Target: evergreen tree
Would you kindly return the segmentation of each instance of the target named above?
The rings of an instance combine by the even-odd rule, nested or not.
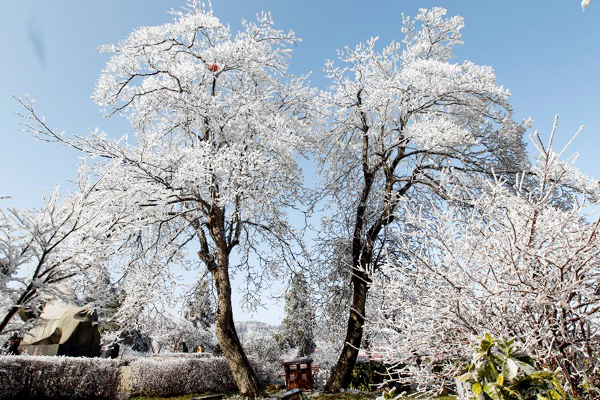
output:
[[[302,274],[296,273],[293,277],[290,283],[290,289],[286,297],[285,312],[286,316],[283,321],[280,328],[280,339],[283,347],[292,348],[298,348],[298,357],[303,357],[308,356],[313,353],[316,346],[314,341],[315,315],[315,311],[311,301],[311,292],[307,281]]]
[[[332,246],[333,250],[330,259],[322,259],[322,264],[328,266],[327,272],[322,279],[320,293],[324,294],[322,312],[319,319],[318,326],[318,339],[322,340],[332,345],[340,350],[344,342],[347,318],[352,299],[352,291],[351,250],[348,245],[347,241],[340,241]]]
[[[202,328],[206,329],[215,323],[215,312],[216,306],[213,298],[212,287],[208,277],[206,277],[199,280],[195,287],[193,292],[187,302],[187,307],[184,314],[185,319],[191,322],[197,328]]]

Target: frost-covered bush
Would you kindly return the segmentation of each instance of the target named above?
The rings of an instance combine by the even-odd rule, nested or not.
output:
[[[174,358],[179,358],[198,359],[213,358],[212,354],[208,353],[187,352],[189,353],[179,353],[153,354],[149,355],[149,358],[157,360],[163,359]]]
[[[219,392],[236,390],[236,386],[226,361],[223,357],[216,358],[200,359],[183,357],[159,358],[161,359],[147,358],[141,358],[134,360],[130,363],[131,371],[131,395],[162,396],[169,396],[187,393]]]
[[[281,347],[273,337],[264,337],[262,338],[255,338],[244,342],[243,345],[245,351],[248,356],[256,361],[254,365],[260,380],[268,383],[272,383],[281,380],[281,376],[284,372],[282,360],[288,355],[282,352]]]
[[[600,382],[600,221],[597,211],[600,204],[600,188],[597,180],[585,177],[573,165],[573,160],[561,161],[562,153],[552,150],[553,129],[549,145],[544,145],[537,133],[535,142],[540,153],[529,171],[517,175],[513,183],[497,178],[483,185],[480,193],[460,197],[473,206],[467,209],[451,204],[440,207],[434,203],[423,204],[422,213],[405,216],[406,231],[389,232],[398,249],[389,252],[389,263],[382,268],[382,274],[374,279],[371,299],[375,298],[369,329],[386,339],[384,361],[397,365],[401,383],[415,384],[424,396],[453,390],[454,378],[471,353],[470,344],[473,336],[479,336],[486,332],[495,337],[515,338],[525,352],[535,358],[539,366],[561,373],[568,395],[578,398],[598,398]],[[452,179],[463,178],[454,171]]]
[[[127,357],[117,360],[94,358],[57,357],[43,356],[0,356],[0,399],[44,398],[49,399],[113,399],[121,395],[167,396],[191,393],[235,391],[236,386],[225,358],[199,353],[186,353],[168,356],[138,357]],[[268,375],[260,364],[251,359],[251,364],[263,383],[267,382]]]
[[[65,357],[23,356],[0,356],[0,399],[44,398],[51,399],[92,399],[113,399],[117,397],[120,380],[119,368],[120,362],[116,360]]]
[[[341,346],[342,341],[335,343],[328,341],[321,342],[317,342],[317,350],[313,353],[312,358],[314,363],[320,364],[320,370],[330,370],[334,366],[338,359],[340,354],[342,345]]]

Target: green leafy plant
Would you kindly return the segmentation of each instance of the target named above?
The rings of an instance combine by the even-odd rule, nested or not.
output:
[[[214,356],[222,356],[223,354],[223,352],[220,346],[220,344],[216,344],[213,349],[212,352]]]
[[[383,400],[392,400],[397,397],[395,395],[396,388],[394,386],[391,390],[384,392],[383,393]]]
[[[350,388],[365,391],[371,391],[378,385],[383,384],[385,375],[387,375],[387,370],[384,364],[380,362],[370,360],[368,361],[356,363],[352,371],[351,379],[349,385]]]
[[[556,400],[567,399],[567,396],[557,373],[545,369],[537,370],[534,359],[526,354],[517,350],[514,340],[493,339],[489,334],[485,334],[476,347],[472,362],[465,366],[465,373],[457,377],[457,387],[462,398],[482,400]]]

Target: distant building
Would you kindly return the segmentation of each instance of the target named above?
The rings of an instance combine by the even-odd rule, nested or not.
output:
[[[235,324],[236,330],[241,341],[248,340],[252,338],[256,338],[273,335],[277,330],[279,326],[269,325],[269,324],[257,321],[236,321]]]

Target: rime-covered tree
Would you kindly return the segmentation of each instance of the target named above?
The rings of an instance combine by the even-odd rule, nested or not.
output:
[[[333,348],[341,349],[345,335],[345,324],[347,320],[348,311],[352,298],[351,280],[352,276],[350,265],[351,261],[347,239],[340,242],[338,246],[334,246],[332,252],[321,254],[323,257],[318,261],[321,266],[321,274],[315,274],[319,279],[318,283],[319,293],[319,316],[317,324],[317,338],[320,344]]]
[[[279,332],[282,345],[287,348],[296,348],[298,357],[306,357],[313,353],[316,346],[314,341],[315,319],[315,312],[314,307],[311,301],[312,297],[311,290],[304,275],[300,273],[296,273],[291,280],[289,290],[286,295],[285,312],[285,317],[280,326]]]
[[[141,329],[140,330],[152,340],[152,351],[158,354],[164,349],[173,352],[181,352],[184,344],[189,348],[193,349],[200,345],[206,346],[206,344],[211,342],[212,334],[208,330],[196,327],[192,322],[171,313],[165,310],[155,308],[146,310],[139,320]]]
[[[374,280],[374,293],[380,300],[379,307],[373,310],[371,328],[388,339],[387,361],[401,370],[397,377],[407,383],[417,383],[420,390],[440,391],[445,386],[452,386],[462,364],[470,359],[472,338],[489,333],[496,337],[515,338],[540,365],[559,371],[572,396],[596,399],[600,392],[600,220],[597,215],[600,193],[598,182],[583,175],[573,165],[573,159],[561,160],[562,152],[554,152],[551,139],[546,147],[536,134],[536,145],[539,151],[533,169],[522,172],[511,185],[501,178],[490,179],[480,194],[469,199],[472,208],[432,206],[434,218],[413,214],[405,219],[409,230],[396,233],[396,248],[386,255],[385,273]]]
[[[39,209],[25,209],[11,208],[0,211],[0,309],[2,316],[0,323],[0,334],[9,328],[12,320],[20,309],[31,311],[31,316],[41,312],[40,305],[49,300],[56,298],[67,300],[76,300],[81,293],[81,282],[86,282],[87,285],[97,283],[106,272],[106,263],[114,254],[114,246],[120,224],[128,219],[127,214],[115,212],[109,215],[103,209],[109,201],[96,193],[101,179],[92,184],[85,174],[85,168],[82,164],[79,173],[78,184],[75,191],[66,195],[61,198],[57,186],[44,200],[44,206]]]
[[[328,121],[320,136],[321,174],[324,179],[322,196],[328,200],[328,217],[322,226],[328,241],[347,240],[350,251],[353,295],[343,350],[326,386],[326,391],[335,392],[347,386],[361,343],[369,287],[373,274],[380,268],[382,251],[387,247],[389,226],[402,223],[405,216],[397,209],[400,202],[410,201],[416,207],[410,212],[417,212],[419,204],[433,197],[444,199],[445,195],[439,184],[440,177],[450,168],[474,175],[487,173],[493,166],[499,173],[520,168],[526,161],[522,136],[527,124],[517,124],[511,118],[508,90],[498,85],[492,69],[469,62],[451,63],[452,48],[460,42],[461,17],[445,18],[445,9],[435,8],[430,10],[421,9],[415,20],[403,17],[403,43],[394,42],[377,50],[377,38],[339,52],[339,66],[330,60],[325,68],[332,85],[324,100]]]
[[[194,287],[193,291],[187,300],[184,316],[186,320],[190,321],[195,327],[207,329],[208,328],[215,323],[215,304],[213,298],[213,294],[210,280],[206,277],[200,279]]]
[[[198,256],[213,277],[217,293],[216,332],[221,347],[241,393],[250,397],[259,395],[259,383],[242,348],[235,329],[231,304],[230,269],[242,269],[258,291],[266,271],[274,272],[291,261],[292,241],[298,238],[287,223],[285,209],[301,196],[301,174],[294,157],[310,124],[311,117],[306,106],[314,97],[303,79],[290,76],[286,71],[290,45],[298,41],[294,33],[275,30],[270,14],[262,12],[255,23],[244,21],[242,30],[235,35],[214,16],[210,8],[194,0],[185,12],[173,12],[173,22],[157,26],[138,28],[117,45],[103,46],[102,50],[113,54],[97,83],[93,99],[114,114],[125,114],[135,131],[135,138],[112,140],[97,131],[83,137],[67,137],[47,127],[28,104],[31,131],[46,140],[62,142],[96,158],[95,171],[107,173],[107,178],[97,189],[137,217],[137,246],[159,271],[178,252],[164,252],[163,243],[175,251],[193,240],[199,247]],[[238,255],[239,264],[231,264],[234,251]]]

